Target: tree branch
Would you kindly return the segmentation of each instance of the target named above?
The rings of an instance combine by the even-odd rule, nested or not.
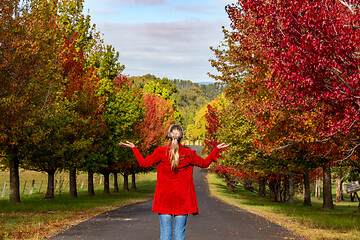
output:
[[[50,93],[52,84],[51,86],[51,82],[50,82],[46,97],[45,98],[42,108],[40,110],[41,113],[45,107],[46,104],[48,100]]]

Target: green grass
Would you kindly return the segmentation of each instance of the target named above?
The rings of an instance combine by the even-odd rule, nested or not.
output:
[[[111,195],[103,194],[103,185],[99,183],[99,176],[97,176],[97,183],[95,186],[95,197],[87,196],[87,182],[85,182],[83,189],[80,189],[82,180],[87,178],[86,174],[82,174],[78,175],[78,182],[81,182],[78,186],[78,198],[72,200],[69,196],[67,188],[61,192],[61,196],[57,190],[54,200],[44,200],[46,186],[43,186],[43,192],[30,195],[26,192],[21,196],[21,203],[8,203],[8,196],[0,200],[0,239],[42,239],[55,234],[77,223],[85,220],[98,214],[129,204],[150,199],[153,195],[156,182],[156,173],[145,174],[137,175],[137,190],[124,191],[122,190],[118,193],[113,193],[111,188]],[[26,179],[34,179],[40,183],[42,179],[45,183],[46,175],[30,171],[26,171],[19,174],[23,184]],[[0,172],[0,185],[7,177],[8,173]],[[58,174],[57,179],[65,179],[68,174]],[[119,179],[120,187],[122,184],[122,178]]]
[[[240,187],[233,193],[229,192],[222,178],[214,174],[209,174],[208,178],[210,185],[211,194],[233,205],[240,207],[269,219],[295,232],[311,239],[360,239],[360,215],[352,213],[358,206],[358,202],[350,202],[348,198],[346,201],[335,204],[335,210],[331,211],[327,211],[321,210],[322,204],[321,200],[312,199],[312,206],[302,206],[302,199],[298,199],[295,204],[279,203],[275,203],[266,198],[260,198],[257,194]]]

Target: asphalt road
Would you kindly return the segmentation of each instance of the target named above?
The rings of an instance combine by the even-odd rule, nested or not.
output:
[[[246,240],[292,239],[306,239],[257,215],[248,212],[244,210],[227,204],[209,195],[208,185],[206,181],[206,170],[194,168],[194,178],[200,211],[200,215],[189,215],[187,223],[186,236],[186,240],[233,240],[237,239]],[[108,239],[135,240],[139,239],[154,240],[159,239],[160,234],[158,217],[156,213],[151,212],[152,201],[148,201],[122,207],[117,209],[97,216],[81,223],[51,238],[52,239],[82,239],[95,240]]]

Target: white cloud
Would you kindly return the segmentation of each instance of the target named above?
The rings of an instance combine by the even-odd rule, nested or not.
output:
[[[164,23],[126,24],[106,23],[98,23],[97,25],[101,33],[104,33],[105,42],[114,46],[116,50],[120,52],[120,62],[126,66],[125,73],[133,76],[142,75],[149,73],[161,77],[167,77],[173,79],[178,79],[191,80],[196,82],[203,81],[211,81],[206,72],[213,71],[208,60],[213,55],[209,47],[218,45],[222,39],[221,26],[227,23],[218,22],[193,21],[182,21],[184,22]]]

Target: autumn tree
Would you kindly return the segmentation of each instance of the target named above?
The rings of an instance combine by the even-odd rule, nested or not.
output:
[[[183,117],[179,111],[178,106],[177,102],[176,104],[175,96],[178,92],[178,90],[174,84],[167,78],[161,78],[163,79],[156,78],[155,80],[148,82],[145,86],[144,84],[143,89],[144,93],[153,94],[155,94],[161,97],[172,104],[172,109],[173,107],[175,120],[177,122],[182,122]]]
[[[102,40],[96,30],[95,24],[91,25],[89,15],[84,14],[83,0],[76,1],[72,0],[62,0],[57,3],[58,11],[58,22],[64,33],[64,37],[68,44],[64,47],[63,56],[63,76],[67,81],[65,93],[63,94],[64,99],[68,101],[68,108],[73,109],[77,114],[74,115],[74,121],[71,125],[75,128],[68,132],[69,136],[68,139],[72,139],[67,145],[69,146],[68,151],[64,152],[64,157],[68,158],[67,161],[67,167],[70,172],[70,195],[76,197],[76,168],[84,165],[83,153],[81,149],[91,145],[94,147],[93,143],[99,135],[101,131],[102,120],[100,110],[99,96],[95,96],[95,93],[99,76],[98,72],[101,67],[99,63],[99,59],[102,54],[103,48]],[[85,131],[86,124],[88,128]]]
[[[119,172],[126,171],[127,164],[121,164],[127,162],[127,158],[124,158],[124,153],[126,157],[129,153],[125,154],[124,149],[118,147],[118,143],[127,139],[134,140],[134,130],[139,121],[144,118],[144,109],[141,91],[135,86],[132,83],[128,77],[119,73],[115,79],[104,78],[100,79],[98,86],[97,95],[105,98],[105,111],[104,115],[105,125],[105,132],[102,134],[100,144],[101,146],[99,150],[101,153],[103,164],[97,171],[105,175],[105,180],[108,180],[109,174],[115,170]],[[103,190],[107,193],[109,193],[109,188]]]
[[[218,143],[217,137],[217,133],[219,126],[219,117],[216,115],[218,114],[217,109],[215,106],[207,105],[207,110],[208,110],[205,116],[207,121],[207,125],[205,127],[207,131],[205,135],[205,139],[204,144],[205,142],[205,148],[207,152],[211,152],[211,148],[213,150]]]
[[[224,30],[225,39],[224,48],[213,49],[218,59],[212,60],[212,65],[218,69],[221,75],[213,77],[227,84],[226,93],[233,98],[236,105],[245,106],[242,111],[245,116],[254,120],[262,144],[261,148],[267,151],[285,149],[287,153],[303,152],[305,147],[306,156],[314,160],[305,159],[299,160],[304,164],[299,164],[296,157],[290,163],[307,168],[311,165],[323,162],[325,167],[329,166],[326,158],[318,156],[320,152],[324,153],[328,150],[326,145],[319,147],[316,141],[326,136],[324,129],[324,120],[319,113],[326,113],[327,105],[315,96],[311,95],[301,98],[296,91],[289,94],[287,79],[283,79],[284,73],[278,75],[279,71],[284,71],[289,68],[290,64],[278,68],[272,63],[283,60],[276,56],[284,54],[283,48],[289,46],[284,41],[273,50],[278,52],[269,54],[268,44],[274,44],[282,34],[282,29],[274,31],[266,29],[268,21],[272,17],[277,18],[277,14],[298,13],[294,11],[280,11],[280,6],[297,5],[284,1],[276,6],[277,2],[261,2],[264,6],[259,6],[258,2],[240,1],[236,4],[227,6],[227,10],[232,23],[232,31]],[[273,27],[282,27],[283,20],[273,22]],[[291,75],[287,75],[295,85],[299,83],[298,79]],[[296,53],[289,58],[297,58],[296,62],[301,62],[301,56]],[[278,31],[277,35],[270,39],[268,35]],[[290,29],[294,25],[288,24],[286,29]],[[299,20],[300,25],[307,21]],[[291,37],[285,40],[292,41]],[[317,146],[315,152],[313,145]],[[307,56],[312,55],[308,51]],[[260,32],[263,37],[259,38]],[[284,87],[281,91],[279,86]],[[308,175],[305,170],[304,176]],[[257,11],[255,15],[253,8]],[[301,89],[297,89],[303,94]],[[290,101],[295,99],[297,102]],[[269,6],[274,4],[273,8]],[[298,9],[298,6],[293,9]]]
[[[206,120],[205,115],[207,111],[207,106],[204,106],[197,112],[195,117],[194,118],[194,122],[193,124],[189,124],[186,130],[186,138],[190,140],[191,141],[196,141],[198,140],[202,142],[205,140],[206,126]]]
[[[61,50],[61,32],[56,22],[56,9],[52,1],[40,1],[36,0],[26,1],[10,1],[4,0],[0,2],[0,10],[1,14],[0,23],[0,87],[1,91],[0,98],[0,130],[1,148],[5,152],[10,170],[10,202],[20,202],[19,187],[19,166],[20,162],[19,153],[24,141],[26,141],[25,129],[31,127],[37,117],[43,114],[49,103],[53,101],[61,83],[59,58]]]
[[[75,46],[77,50],[81,49],[85,54],[89,56],[97,53],[92,51],[95,49],[98,50],[99,45],[102,45],[102,41],[99,36],[99,33],[96,29],[96,25],[91,23],[91,19],[90,15],[84,13],[84,0],[57,0],[58,15],[57,20],[60,26],[64,31],[64,35],[71,38],[75,38]]]
[[[81,49],[77,49],[75,39],[67,39],[62,56],[63,70],[63,76],[66,80],[65,88],[62,94],[62,98],[60,102],[66,105],[67,109],[71,112],[71,122],[67,128],[66,137],[67,141],[63,143],[63,156],[66,163],[65,165],[69,171],[70,183],[70,196],[76,197],[76,169],[81,166],[84,159],[84,153],[93,146],[93,141],[102,133],[104,128],[103,113],[103,98],[96,95],[97,87],[99,79],[97,73],[93,67],[88,67],[85,57]]]
[[[146,108],[146,112],[144,121],[138,126],[139,135],[141,140],[139,147],[139,149],[143,154],[148,155],[157,147],[167,142],[167,136],[166,134],[170,126],[174,120],[174,111],[171,103],[160,97],[154,94],[144,94],[144,103]]]
[[[266,81],[268,87],[285,107],[291,107],[296,110],[300,109],[307,112],[311,111],[319,114],[322,120],[321,124],[317,124],[318,139],[327,139],[336,137],[341,133],[347,133],[358,128],[358,105],[357,98],[359,90],[358,86],[359,60],[358,56],[359,48],[359,32],[358,3],[349,1],[313,1],[291,2],[285,1],[259,1],[255,3],[250,1],[239,1],[237,5],[228,6],[227,9],[235,31],[240,31],[241,24],[246,20],[251,23],[250,39],[256,39],[258,51],[267,59],[270,71]],[[331,176],[330,165],[325,161],[323,165],[324,179],[324,187],[329,190]],[[324,209],[332,209],[331,191],[324,191]]]
[[[55,173],[64,168],[65,163],[62,154],[62,145],[64,142],[64,131],[69,123],[63,115],[58,113],[68,110],[62,105],[57,105],[48,108],[48,113],[51,113],[46,117],[37,119],[32,127],[26,132],[31,138],[23,144],[24,148],[29,150],[24,157],[25,161],[22,163],[22,167],[29,170],[33,170],[47,173],[48,178],[45,199],[55,199]]]
[[[359,18],[357,17],[359,9],[357,2],[329,1],[305,1],[291,4],[287,1],[273,2],[258,1],[255,5],[248,1],[242,1],[243,10],[250,11],[255,23],[254,31],[260,39],[264,53],[271,59],[270,66],[274,71],[269,79],[270,86],[279,90],[279,94],[283,94],[283,100],[301,108],[313,109],[317,107],[318,102],[324,103],[324,125],[320,129],[326,136],[342,131],[348,131],[353,127],[358,117],[358,105],[357,101],[358,91],[359,71],[358,67],[360,59],[358,58],[359,46]],[[270,81],[276,77],[282,78],[282,83],[272,86]],[[308,99],[317,101],[307,103]],[[276,12],[277,14],[269,15],[270,12]]]
[[[138,147],[141,152],[145,155],[150,155],[156,147],[163,145],[167,142],[167,137],[166,133],[170,126],[174,121],[174,111],[172,103],[155,94],[151,94],[145,93],[143,96],[144,105],[145,109],[145,115],[143,119],[137,124],[135,135],[139,138]],[[123,156],[123,160],[127,159],[128,160],[121,163],[127,165],[122,169],[126,169],[126,171],[122,171],[125,180],[124,183],[124,189],[128,191],[127,180],[130,173],[132,177],[132,184],[133,188],[136,188],[136,179],[135,175],[140,172],[145,172],[150,169],[144,169],[139,166],[136,160],[132,157],[129,158],[129,156],[134,156],[130,153],[127,153],[126,156]]]
[[[61,39],[63,39],[62,51],[60,55],[59,62],[64,83],[55,102],[45,110],[46,112],[35,123],[28,133],[31,138],[27,143],[29,151],[26,157],[25,168],[47,172],[48,174],[48,189],[45,198],[51,199],[54,198],[54,174],[59,169],[64,169],[69,170],[70,186],[70,194],[73,198],[77,196],[76,182],[76,169],[84,164],[84,155],[94,148],[94,142],[97,137],[103,130],[101,99],[94,95],[96,88],[98,79],[96,75],[96,70],[94,66],[89,65],[83,50],[88,48],[95,43],[90,34],[89,15],[85,18],[82,12],[82,1],[59,1],[57,5],[57,20],[58,26],[62,31]]]

